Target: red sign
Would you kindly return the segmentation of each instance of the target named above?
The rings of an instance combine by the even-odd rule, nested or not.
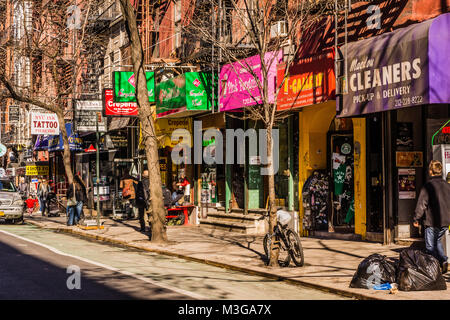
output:
[[[277,110],[286,110],[321,103],[335,98],[335,87],[334,60],[333,52],[316,56],[302,59],[294,65],[290,67],[289,74],[286,78],[284,83],[280,90],[277,100]],[[279,65],[277,72],[277,84],[280,85],[285,73],[285,66]]]
[[[113,102],[113,89],[104,89],[104,112],[105,116],[138,116],[138,107],[136,102],[132,102],[120,103]]]
[[[447,134],[449,134],[450,132],[450,127],[445,127],[442,129],[442,133]]]

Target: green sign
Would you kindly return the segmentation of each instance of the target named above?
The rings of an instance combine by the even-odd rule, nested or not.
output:
[[[210,110],[212,103],[212,78],[210,73],[196,72],[188,72],[172,79],[159,83],[156,87],[156,105],[157,117],[161,117],[180,112],[187,111]],[[215,95],[215,107],[217,104],[217,92]]]
[[[117,71],[113,72],[114,86],[114,102],[136,102],[136,90],[137,80],[133,72],[127,72]],[[154,72],[146,72],[146,76],[148,93],[150,102],[154,102],[155,100],[154,90],[155,86],[154,76]]]

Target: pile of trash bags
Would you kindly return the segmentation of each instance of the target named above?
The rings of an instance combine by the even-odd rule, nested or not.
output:
[[[394,288],[403,291],[419,291],[446,290],[447,288],[445,280],[442,275],[439,262],[436,258],[419,250],[413,249],[405,249],[400,254],[400,258],[398,262],[393,261],[385,256],[377,254],[373,254],[366,258],[359,264],[358,268],[351,281],[350,288],[361,288],[379,290],[389,290]]]

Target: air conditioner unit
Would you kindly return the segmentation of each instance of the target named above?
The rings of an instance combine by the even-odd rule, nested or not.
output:
[[[271,38],[282,37],[287,36],[287,25],[286,21],[279,21],[271,25]]]

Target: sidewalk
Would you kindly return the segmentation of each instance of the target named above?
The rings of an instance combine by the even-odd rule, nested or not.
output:
[[[195,226],[168,226],[167,233],[170,244],[160,245],[150,243],[147,236],[139,232],[138,220],[117,221],[106,219],[103,230],[83,230],[74,226],[66,226],[64,217],[50,218],[38,216],[25,217],[25,222],[41,227],[126,246],[134,248],[178,257],[279,280],[311,287],[360,299],[380,299],[384,300],[427,299],[446,300],[450,299],[450,276],[445,275],[449,289],[445,291],[399,292],[394,295],[386,291],[380,291],[349,288],[349,284],[360,262],[369,255],[375,253],[398,258],[400,250],[407,247],[398,245],[392,245],[386,246],[376,243],[310,238],[301,238],[305,256],[305,267],[291,267],[287,268],[271,268],[264,265],[265,257],[262,242],[263,236],[246,235],[202,228]]]

